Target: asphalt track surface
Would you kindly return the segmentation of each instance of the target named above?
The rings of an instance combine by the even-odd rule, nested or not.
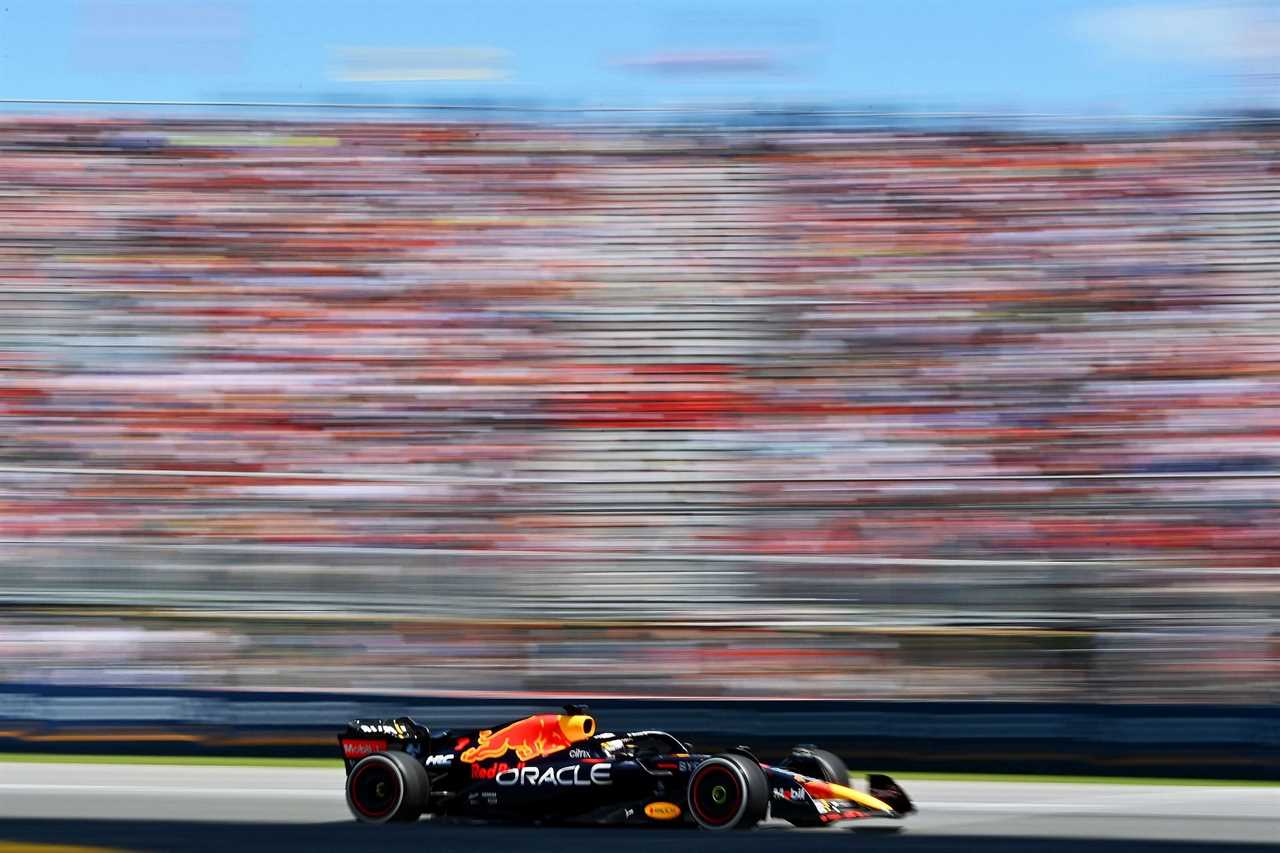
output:
[[[1082,850],[1098,853],[1211,850],[1280,850],[1280,787],[1211,787],[934,782],[906,783],[921,811],[900,824],[880,821],[810,830],[769,826],[746,832],[719,833],[663,828],[567,828],[439,825],[427,820],[412,825],[368,826],[353,823],[346,809],[340,769],[2,763],[0,767],[0,853],[42,851],[44,845],[83,845],[114,850],[243,853],[290,850],[325,851],[561,851],[606,847],[613,853],[667,848],[673,851],[810,851],[847,850],[928,853],[970,850],[1045,853]]]

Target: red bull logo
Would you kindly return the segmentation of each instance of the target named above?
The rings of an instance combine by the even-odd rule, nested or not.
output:
[[[471,779],[494,779],[501,772],[511,769],[510,765],[504,762],[500,762],[495,764],[485,767],[474,764],[471,767]]]
[[[506,756],[508,752],[514,751],[518,760],[522,762],[551,755],[591,736],[596,729],[593,717],[581,715],[539,714],[517,721],[498,730],[484,730],[479,733],[476,745],[465,750],[460,757],[462,762],[471,764]]]

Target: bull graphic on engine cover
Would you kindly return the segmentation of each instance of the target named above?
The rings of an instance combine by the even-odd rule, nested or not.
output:
[[[514,751],[519,761],[528,761],[553,754],[591,737],[595,730],[595,723],[592,717],[584,715],[539,714],[511,723],[496,731],[482,730],[477,737],[477,745],[465,750],[459,758],[465,763],[476,763],[505,756],[510,751]]]

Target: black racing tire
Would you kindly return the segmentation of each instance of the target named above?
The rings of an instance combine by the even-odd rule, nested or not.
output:
[[[758,763],[740,754],[726,753],[707,758],[695,768],[688,783],[687,798],[690,814],[701,828],[714,831],[751,828],[767,815],[770,792],[766,775]]]
[[[806,750],[816,761],[817,766],[821,771],[820,778],[824,781],[847,786],[851,784],[851,779],[849,771],[845,763],[840,757],[829,751],[808,746]]]
[[[348,775],[346,785],[346,798],[350,810],[358,821],[376,824],[417,820],[427,803],[430,789],[430,782],[424,766],[406,753],[397,750],[370,754],[359,761]]]

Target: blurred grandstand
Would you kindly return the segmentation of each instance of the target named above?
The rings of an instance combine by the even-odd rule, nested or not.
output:
[[[246,687],[655,693],[670,695],[1266,702],[1280,689],[1280,241],[1280,129],[1263,121],[1130,133],[939,132],[926,130],[389,120],[103,119],[49,117],[0,119],[0,405],[7,440],[0,444],[0,681]]]

